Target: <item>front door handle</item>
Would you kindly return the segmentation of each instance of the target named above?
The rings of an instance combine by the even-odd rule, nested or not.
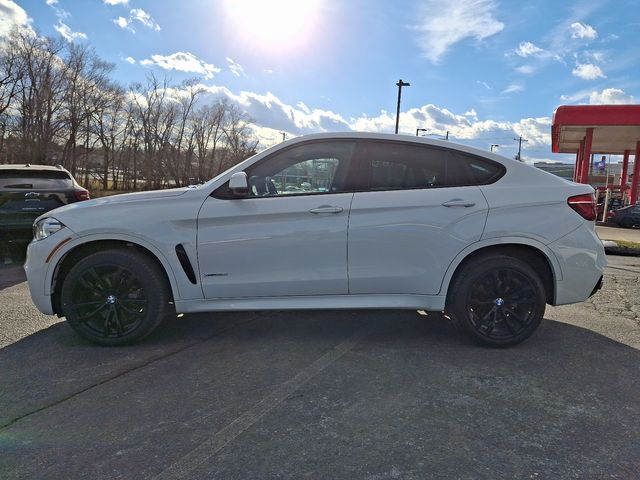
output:
[[[316,208],[310,210],[309,212],[315,214],[335,214],[339,213],[343,211],[342,207],[333,206],[329,205],[323,205]]]
[[[466,208],[475,206],[475,202],[468,201],[463,199],[456,198],[442,203],[442,206],[449,207],[464,207]]]

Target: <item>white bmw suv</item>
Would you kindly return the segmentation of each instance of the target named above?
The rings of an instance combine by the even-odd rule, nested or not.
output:
[[[36,220],[25,267],[33,301],[43,313],[64,316],[80,336],[101,345],[118,345],[138,341],[151,333],[164,318],[175,313],[275,309],[411,309],[447,312],[464,333],[485,346],[511,346],[529,337],[542,320],[546,304],[558,305],[584,301],[600,287],[607,258],[594,229],[595,207],[592,187],[567,181],[521,163],[464,146],[428,139],[376,134],[346,133],[303,136],[263,151],[201,186],[121,195],[72,204],[49,212]]]

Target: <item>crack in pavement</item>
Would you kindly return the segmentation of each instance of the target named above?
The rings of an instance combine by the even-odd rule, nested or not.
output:
[[[606,267],[609,268],[623,271],[632,273],[638,275],[640,274],[640,270],[633,270],[626,268],[619,267],[610,265]]]
[[[154,480],[170,480],[188,478],[193,478],[193,471],[252,426],[302,386],[354,348],[357,343],[372,333],[375,328],[375,324],[368,324],[356,331],[351,337],[334,347],[298,373],[293,377],[280,385],[251,408],[221,429],[212,436],[154,477]]]
[[[157,356],[142,364],[134,366],[109,377],[101,381],[74,392],[60,399],[16,417],[0,425],[0,431],[4,430],[12,426],[21,420],[30,416],[61,404],[99,386],[103,385],[128,374],[148,366],[160,360],[168,358],[209,340],[218,335],[234,328],[250,324],[261,319],[261,317],[258,313],[257,316],[249,320],[238,322],[234,322],[233,324],[215,331],[209,335],[194,342],[192,342],[168,353]]]

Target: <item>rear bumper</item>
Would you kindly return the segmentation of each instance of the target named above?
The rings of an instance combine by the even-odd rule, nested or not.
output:
[[[553,305],[559,305],[583,302],[593,295],[602,285],[603,272],[607,264],[604,248],[593,227],[586,222],[571,233],[548,245],[558,260],[562,273],[562,281],[556,281],[556,290]]]

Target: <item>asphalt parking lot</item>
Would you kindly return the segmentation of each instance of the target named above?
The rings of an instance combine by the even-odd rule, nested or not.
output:
[[[640,258],[611,257],[604,289],[585,304],[551,308],[537,333],[525,344],[506,350],[490,350],[465,343],[442,315],[402,311],[270,312],[189,315],[166,323],[143,344],[126,348],[100,348],[80,340],[63,321],[38,314],[30,302],[24,282],[0,291],[0,478],[226,479],[283,478],[417,479],[434,478],[483,479],[515,478],[550,479],[640,478]]]

